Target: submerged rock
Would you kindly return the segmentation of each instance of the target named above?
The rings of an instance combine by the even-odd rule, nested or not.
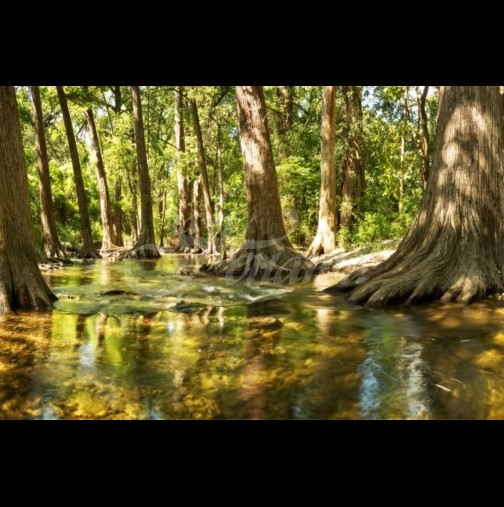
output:
[[[113,290],[103,291],[105,292],[100,292],[100,295],[133,295],[135,296],[139,294],[132,292],[119,289],[111,289]]]
[[[167,310],[179,313],[185,313],[189,314],[199,312],[204,309],[209,307],[203,304],[197,303],[187,303],[182,300]]]

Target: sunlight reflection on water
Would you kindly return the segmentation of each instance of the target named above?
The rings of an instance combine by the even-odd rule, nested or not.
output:
[[[177,274],[178,266],[195,267],[189,256],[166,255],[158,261],[113,263],[100,261],[92,265],[70,267],[44,275],[60,298],[55,312],[24,314],[0,324],[0,418],[79,419],[196,419],[228,418],[287,419],[369,419],[504,418],[504,309],[499,302],[487,302],[467,307],[432,305],[417,308],[373,311],[350,305],[341,297],[320,293],[320,289],[333,283],[334,274],[321,275],[311,283],[294,286],[277,286],[253,283],[226,284],[222,279]],[[123,290],[124,294],[103,294],[111,290]]]

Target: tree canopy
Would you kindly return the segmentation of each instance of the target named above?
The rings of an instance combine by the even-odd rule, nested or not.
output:
[[[185,151],[178,150],[175,135],[175,87],[148,86],[139,88],[143,109],[145,144],[152,190],[153,218],[156,243],[176,246],[179,233],[177,174],[183,170],[192,193],[192,183],[200,174],[201,157],[198,153],[198,139],[194,127],[192,102],[196,102],[214,222],[211,232],[219,241],[219,171],[223,182],[222,197],[223,225],[227,248],[231,250],[241,246],[247,224],[246,189],[241,157],[235,89],[229,86],[182,87],[184,102],[181,114],[184,121]],[[404,235],[412,223],[423,192],[422,157],[423,128],[420,103],[425,86],[362,86],[362,144],[366,189],[353,205],[353,222],[336,228],[336,246],[361,245]],[[96,175],[95,158],[86,113],[92,110],[107,179],[113,222],[121,215],[121,235],[127,245],[136,244],[140,232],[141,206],[132,101],[128,87],[115,86],[64,87],[76,140],[87,202],[93,241],[103,241],[99,180]],[[290,241],[301,249],[307,249],[316,234],[319,216],[322,94],[322,86],[265,86],[264,91],[272,147],[284,220]],[[82,237],[77,195],[61,109],[55,87],[41,86],[40,90],[57,232],[61,241],[71,248],[80,250]],[[38,193],[37,159],[34,142],[35,137],[31,95],[28,87],[18,87],[17,94],[29,180],[32,212],[37,245],[42,234]],[[347,149],[349,124],[345,97],[350,93],[342,87],[335,87],[335,128],[336,206],[341,210],[343,199],[341,193],[344,160]],[[428,136],[428,156],[432,157],[437,107],[437,88],[429,87],[425,102]],[[208,238],[204,193],[200,192],[202,239]]]

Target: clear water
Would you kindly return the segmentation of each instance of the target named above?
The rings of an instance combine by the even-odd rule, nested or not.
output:
[[[343,298],[319,292],[334,282],[334,274],[321,275],[305,285],[287,286],[237,282],[211,277],[178,275],[178,267],[196,268],[190,256],[167,255],[157,261],[98,262],[91,265],[78,265],[43,275],[60,298],[53,313],[26,313],[0,322],[0,419],[281,419],[469,419],[504,418],[504,306],[496,300],[465,307],[454,305],[427,305],[416,309],[368,310],[348,304]],[[110,290],[123,290],[131,294],[113,295],[100,294]]]

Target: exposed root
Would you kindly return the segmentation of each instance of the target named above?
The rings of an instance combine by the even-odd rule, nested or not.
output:
[[[244,247],[236,252],[232,257],[210,265],[203,265],[200,271],[221,276],[226,276],[234,278],[275,282],[289,282],[308,278],[315,274],[317,268],[313,263],[291,248],[281,245],[259,249]]]
[[[52,242],[54,243],[44,245],[43,250],[45,256],[49,259],[57,259],[62,261],[69,260],[69,256],[67,252],[59,242]]]
[[[27,281],[20,282],[19,280],[5,279],[0,285],[0,314],[8,313],[17,309],[32,310],[49,310],[53,308],[53,302],[58,299],[44,283],[38,271],[31,276],[24,272]]]
[[[503,285],[500,273],[495,263],[479,261],[473,253],[462,257],[456,252],[450,256],[428,255],[420,261],[416,254],[394,256],[372,270],[359,270],[348,276],[336,285],[325,290],[329,292],[338,291],[351,291],[349,298],[350,302],[376,308],[402,303],[415,304],[439,299],[442,303],[457,302],[466,304],[492,293],[502,290]]]
[[[319,256],[325,254],[330,253],[327,244],[327,240],[324,235],[318,232],[312,242],[306,253],[306,257],[311,259],[311,258]],[[332,243],[334,248],[334,240]]]
[[[129,247],[124,247],[112,246],[105,250],[101,248],[100,253],[103,259],[105,259],[113,261],[117,261],[121,260],[126,257],[129,251]]]
[[[129,258],[144,259],[156,259],[161,257],[155,245],[153,244],[137,244],[131,249],[127,251],[125,257]]]
[[[39,256],[38,262],[38,266],[41,271],[51,271],[56,269],[60,269],[61,267],[66,266],[72,265],[75,263],[68,258],[61,259],[57,258],[46,257],[42,255],[43,256]]]
[[[101,258],[100,254],[94,249],[88,248],[84,249],[85,248],[81,249],[77,255],[77,258],[84,259],[86,259]]]

